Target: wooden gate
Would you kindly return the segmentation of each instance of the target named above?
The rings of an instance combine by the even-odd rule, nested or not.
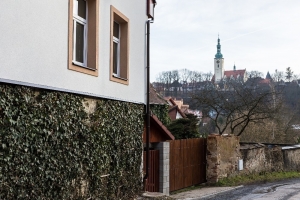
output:
[[[150,156],[149,161],[149,174],[147,184],[145,190],[149,192],[159,192],[159,150],[150,150],[149,153]],[[146,151],[144,151],[143,158],[143,168],[145,174],[146,172]]]
[[[174,191],[194,185],[206,182],[206,138],[194,138],[196,139],[176,140],[170,141],[170,191]]]

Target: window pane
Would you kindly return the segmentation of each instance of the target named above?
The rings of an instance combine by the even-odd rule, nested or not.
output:
[[[119,24],[115,22],[114,23],[113,32],[113,36],[117,38],[119,38]]]
[[[76,57],[75,60],[79,62],[83,63],[84,59],[84,25],[80,24],[81,23],[76,22],[76,48],[75,46],[76,50],[75,53]]]
[[[78,0],[78,16],[82,17],[82,18],[86,19],[86,1],[84,0]]]
[[[118,75],[118,43],[113,42],[113,73]]]

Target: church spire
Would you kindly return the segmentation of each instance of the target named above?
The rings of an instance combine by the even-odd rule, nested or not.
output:
[[[266,79],[270,79],[271,80],[272,79],[270,74],[268,70],[266,77]]]
[[[217,59],[222,58],[223,58],[223,55],[221,53],[221,48],[219,35],[218,33],[218,38],[217,51],[217,55],[216,53],[215,58],[219,58]]]

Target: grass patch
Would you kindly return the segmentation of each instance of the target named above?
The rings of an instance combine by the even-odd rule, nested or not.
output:
[[[245,184],[243,185],[248,184],[259,182],[270,182],[275,181],[292,178],[300,178],[300,172],[293,171],[289,172],[262,172],[257,174],[253,174],[237,176],[228,178],[224,178],[220,180],[218,180],[220,181],[214,185],[216,186],[235,186]]]

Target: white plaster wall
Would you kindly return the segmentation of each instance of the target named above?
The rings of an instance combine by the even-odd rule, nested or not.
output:
[[[222,63],[221,68],[221,72],[222,70],[221,75],[221,79],[223,79],[224,75],[224,70],[225,72],[224,65],[224,58],[222,58],[221,63]]]
[[[223,78],[224,74],[224,58],[220,59],[219,67],[218,69],[218,65],[216,61],[218,60],[214,59],[214,67],[215,77],[215,81],[218,82]]]
[[[68,69],[68,0],[0,0],[0,31],[1,35],[0,40],[0,78],[34,84],[90,93],[110,98],[114,98],[141,103],[145,102],[145,41],[146,1],[136,0],[99,0],[100,4],[99,13],[99,76],[96,77],[73,71]],[[109,80],[110,38],[110,5],[112,5],[128,17],[130,21],[129,68],[129,86],[113,82]]]
[[[218,68],[218,65],[216,61],[218,60],[214,59],[214,64],[215,78],[215,82],[219,82],[221,78],[221,66]],[[219,65],[221,65],[221,64],[220,62]]]

